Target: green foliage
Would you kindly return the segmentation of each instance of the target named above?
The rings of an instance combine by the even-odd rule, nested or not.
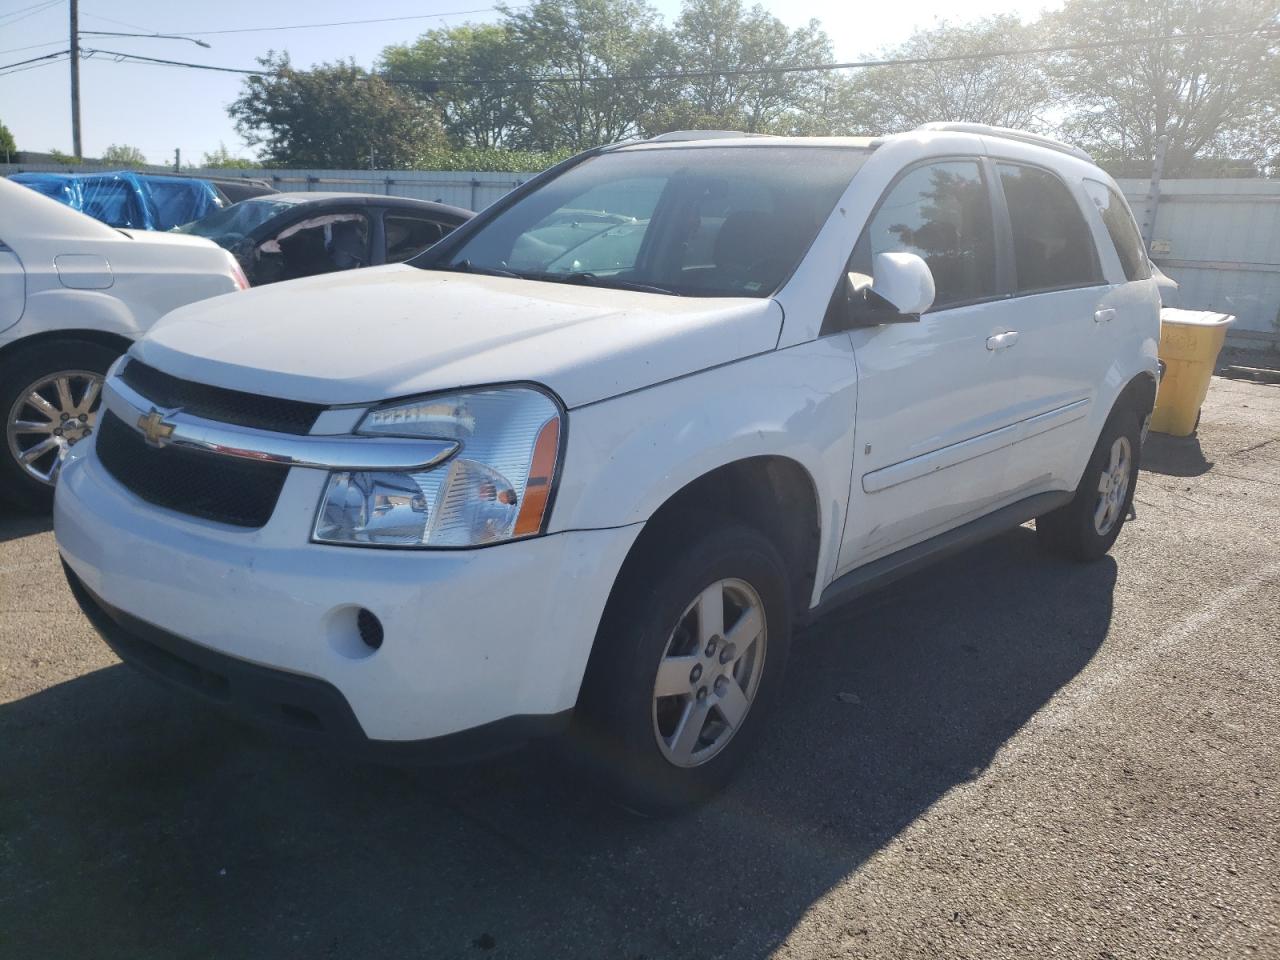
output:
[[[261,146],[259,158],[266,166],[293,166],[355,169],[372,166],[389,169],[411,167],[422,153],[444,143],[444,134],[437,117],[390,83],[351,62],[322,64],[305,71],[294,70],[286,53],[258,59],[265,72],[246,79],[241,95],[227,108],[240,134],[250,145]]]
[[[462,147],[458,148],[443,146],[426,151],[419,156],[413,165],[415,169],[430,170],[454,170],[484,172],[488,171],[501,172],[540,171],[571,156],[576,151],[566,148],[553,151],[537,151],[476,147]]]
[[[1149,163],[1160,135],[1170,136],[1168,175],[1207,168],[1202,163],[1242,158],[1255,169],[1280,164],[1280,0],[1068,0],[1062,9],[1028,25],[1008,15],[920,31],[876,58],[916,61],[844,72],[793,70],[834,60],[831,41],[816,20],[794,30],[750,0],[684,0],[676,22],[666,25],[647,0],[536,0],[518,9],[503,8],[500,22],[430,30],[409,43],[388,46],[372,75],[348,61],[296,72],[285,56],[267,56],[263,76],[250,78],[228,111],[266,164],[350,168],[374,165],[385,168],[536,169],[563,155],[603,143],[679,129],[713,128],[800,135],[885,134],[937,120],[965,120],[1057,133],[1118,164]],[[1087,45],[1062,54],[1003,56],[999,52],[1053,44]],[[1111,46],[1109,42],[1175,32],[1193,37],[1183,42]],[[1195,35],[1226,30],[1253,31],[1254,35],[1204,41]]]
[[[104,165],[128,168],[146,166],[146,159],[140,149],[129,145],[110,144],[102,154],[101,161]]]
[[[83,163],[82,159],[74,157],[73,155],[67,154],[55,148],[51,148],[48,152],[51,161],[58,164],[67,165],[79,165]]]
[[[15,140],[11,132],[7,126],[0,122],[0,155],[8,157],[17,152]]]
[[[754,70],[772,65],[798,66],[829,62],[832,58],[831,42],[816,20],[794,31],[757,5],[747,10],[740,0],[686,0],[674,30],[675,59],[672,68],[695,75],[683,81],[670,97],[658,102],[645,121],[646,133],[655,134],[677,129],[717,128],[759,132],[788,132],[812,112],[823,87],[823,74],[802,72],[756,73],[733,76],[714,75],[717,70]]]
[[[990,57],[877,67],[857,71],[843,81],[835,93],[844,122],[870,133],[890,133],[914,128],[932,121],[967,121],[1024,129],[1046,126],[1042,117],[1052,101],[1051,86],[1036,57]],[[962,57],[1039,45],[1039,32],[1011,16],[998,16],[964,25],[941,24],[935,28],[916,32],[904,44],[880,52],[880,59],[914,60]]]
[[[1184,176],[1198,157],[1244,157],[1260,168],[1274,161],[1280,134],[1277,95],[1280,90],[1280,9],[1275,0],[1154,0],[1069,0],[1059,12],[1045,18],[1049,36],[1060,42],[1089,43],[1183,33],[1192,38],[1176,43],[1097,47],[1053,55],[1047,63],[1059,96],[1069,109],[1061,132],[1095,152],[1118,160],[1150,160],[1162,135],[1169,137],[1164,175]],[[1197,34],[1248,31],[1252,34],[1202,40]]]
[[[259,166],[256,162],[247,158],[234,156],[228,149],[224,143],[220,141],[218,148],[214,151],[204,153],[198,167],[203,168],[251,169]]]

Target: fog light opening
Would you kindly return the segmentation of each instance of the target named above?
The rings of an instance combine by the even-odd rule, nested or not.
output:
[[[357,613],[356,622],[360,637],[364,644],[372,650],[379,650],[384,638],[384,629],[378,617],[366,608],[360,608]]]

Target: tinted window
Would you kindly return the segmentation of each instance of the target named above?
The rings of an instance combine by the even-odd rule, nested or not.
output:
[[[851,268],[872,276],[874,256],[884,252],[908,251],[923,257],[933,273],[936,291],[933,309],[996,295],[993,229],[989,199],[978,163],[971,161],[945,161],[912,169],[887,193],[857,244]]]
[[[1147,279],[1151,276],[1150,264],[1143,245],[1139,231],[1125,202],[1115,190],[1099,182],[1085,179],[1084,184],[1086,191],[1100,211],[1105,226],[1115,247],[1126,277],[1129,281]]]
[[[385,216],[384,225],[386,240],[385,263],[401,262],[419,254],[447,234],[452,228],[436,221],[400,215],[390,215]]]
[[[848,148],[771,146],[627,148],[595,156],[575,165],[489,220],[459,247],[419,265],[428,268],[512,272],[525,277],[623,287],[639,285],[692,296],[768,297],[794,270],[867,154]]]
[[[999,164],[998,170],[1008,206],[1012,235],[1018,292],[1027,292],[1102,283],[1092,235],[1075,199],[1062,181],[1048,171],[1019,165]]]

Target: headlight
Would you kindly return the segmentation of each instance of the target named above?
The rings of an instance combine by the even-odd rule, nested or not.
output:
[[[538,534],[543,529],[558,461],[562,415],[556,402],[543,392],[527,387],[501,387],[421,398],[371,410],[361,421],[356,432],[363,435],[453,439],[462,445],[449,461],[419,472],[343,472],[331,474],[317,515],[313,539],[329,543],[431,547],[469,547]]]

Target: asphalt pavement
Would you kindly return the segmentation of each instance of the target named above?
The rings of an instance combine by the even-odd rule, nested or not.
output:
[[[1280,386],[1215,379],[1196,439],[1149,441],[1132,521],[1109,558],[1085,567],[1045,557],[1023,527],[826,618],[797,639],[783,700],[760,750],[725,795],[678,819],[642,821],[615,810],[553,763],[544,747],[460,769],[402,770],[355,764],[283,745],[157,687],[118,662],[94,634],[66,590],[47,520],[0,512],[0,958],[590,958],[933,957],[1014,958],[1280,957]]]

